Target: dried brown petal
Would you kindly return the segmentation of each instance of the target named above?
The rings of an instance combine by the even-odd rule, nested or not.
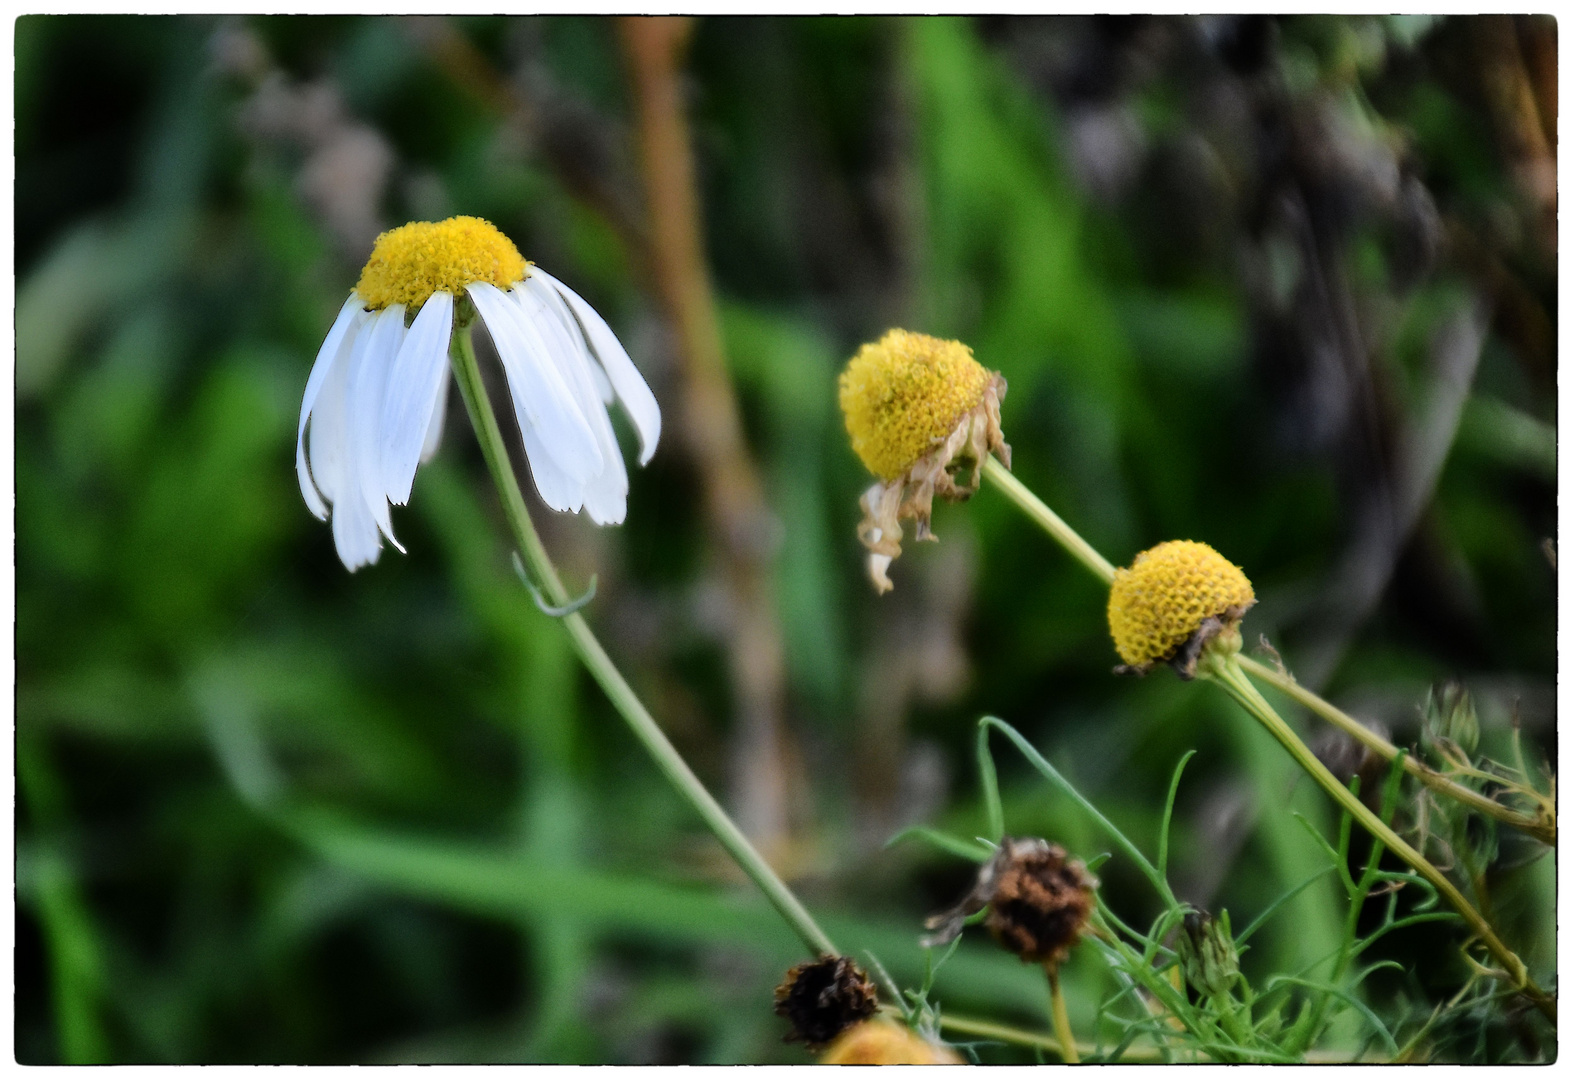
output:
[[[932,506],[935,495],[951,501],[965,501],[978,489],[983,463],[991,451],[1008,467],[1011,455],[1000,428],[1000,402],[1008,388],[1003,377],[993,372],[976,407],[962,415],[950,434],[893,480],[876,482],[860,498],[864,516],[858,527],[858,538],[869,551],[869,574],[880,594],[894,587],[885,571],[901,551],[902,519],[913,519],[916,541],[937,539],[931,531]]]

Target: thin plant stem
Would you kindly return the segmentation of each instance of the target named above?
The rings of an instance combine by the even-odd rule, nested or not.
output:
[[[695,810],[717,839],[812,952],[839,956],[839,950],[696,777],[610,659],[581,614],[574,610],[562,617],[579,656],[664,775]],[[553,605],[566,606],[570,598],[529,516],[496,419],[479,374],[472,343],[472,324],[461,319],[461,325],[452,336],[449,360],[501,500],[504,513],[531,572],[538,577]]]
[[[1064,1058],[1063,1044],[1057,1037],[1030,1031],[991,1021],[953,1014],[946,1010],[938,1017],[941,1030],[956,1035],[969,1036],[1047,1051]],[[1131,1047],[1124,1053],[1123,1061],[1158,1061],[1162,1058],[1157,1051],[1144,1047]],[[1089,1044],[1084,1046],[1077,1044],[1077,1052],[1083,1049],[1090,1053],[1093,1049]]]
[[[939,1018],[939,1027],[945,1032],[960,1036],[968,1036],[1041,1050],[1062,1056],[1061,1043],[1056,1037],[990,1021],[945,1011]],[[1125,1049],[1119,1058],[1119,1062],[1142,1063],[1153,1063],[1164,1061],[1163,1050],[1150,1046],[1133,1046]],[[1339,1064],[1350,1063],[1350,1059],[1342,1053],[1311,1051],[1305,1055],[1305,1061],[1315,1064]],[[1079,1052],[1092,1053],[1095,1049],[1090,1043],[1076,1043]],[[1361,1059],[1365,1063],[1379,1063],[1377,1059]]]
[[[1392,743],[1302,685],[1289,674],[1242,654],[1238,659],[1239,665],[1252,676],[1267,683],[1347,734],[1389,762],[1396,760],[1399,751]],[[1452,780],[1410,755],[1404,758],[1403,769],[1425,786],[1454,799],[1472,809],[1525,832],[1551,846],[1556,845],[1556,827],[1554,821],[1515,811],[1484,795]]]
[[[1106,583],[1112,583],[1115,568],[992,455],[984,462],[984,474],[1012,501],[1074,557]],[[1403,768],[1426,786],[1498,821],[1523,831],[1553,847],[1556,843],[1555,820],[1514,810],[1447,777],[1410,755],[1404,759]],[[1398,751],[1394,745],[1286,674],[1243,655],[1238,662],[1248,671],[1351,736],[1390,763],[1397,759]]]
[[[983,473],[1006,496],[1056,540],[1074,557],[1106,584],[1112,583],[1115,567],[1081,537],[994,457],[989,455],[984,462]]]
[[[1080,1058],[1069,1022],[1068,1013],[1059,978],[1057,962],[1050,961],[1044,965],[1049,989],[1052,1021],[1055,1034],[1060,1046],[1063,1061],[1068,1064],[1080,1064]]]
[[[1203,655],[1197,674],[1217,682],[1266,727],[1306,772],[1367,830],[1386,845],[1443,895],[1504,969],[1509,980],[1554,1023],[1556,1016],[1556,1002],[1533,982],[1522,960],[1500,940],[1491,926],[1458,889],[1427,858],[1400,837],[1327,769],[1251,683],[1238,663],[1238,655],[1213,648]]]
[[[1523,962],[1501,941],[1487,921],[1433,864],[1396,834],[1330,773],[1287,725],[1245,675],[1243,665],[1380,753],[1384,745],[1389,760],[1398,757],[1396,748],[1292,680],[1234,652],[1226,655],[1226,661],[1203,662],[1201,674],[1219,683],[1277,738],[1297,761],[1333,798],[1447,898],[1494,957],[1505,966],[1508,979],[1554,1023],[1556,1001],[1533,983]],[[984,472],[1006,495],[1086,567],[1110,584],[1113,578],[1113,566],[991,456],[984,462]],[[1448,786],[1429,785],[1462,801],[1554,844],[1553,825],[1547,834],[1544,824],[1513,813],[1430,770],[1424,770]],[[1403,767],[1412,773],[1414,764],[1405,754]]]

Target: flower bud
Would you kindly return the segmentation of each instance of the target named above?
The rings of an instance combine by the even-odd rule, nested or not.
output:
[[[1478,745],[1479,729],[1477,714],[1470,695],[1465,687],[1455,682],[1447,682],[1433,689],[1427,699],[1425,710],[1425,726],[1428,732],[1452,742],[1467,756],[1472,756]]]
[[[1182,931],[1177,940],[1180,962],[1185,978],[1198,993],[1210,996],[1226,995],[1239,975],[1237,950],[1233,942],[1227,911],[1223,912],[1220,920],[1203,911],[1191,911],[1184,916]]]

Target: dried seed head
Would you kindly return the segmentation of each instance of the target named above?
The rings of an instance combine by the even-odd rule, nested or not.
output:
[[[947,1048],[936,1045],[904,1026],[882,1020],[868,1020],[851,1028],[841,1035],[820,1059],[820,1064],[835,1065],[957,1065],[962,1063],[959,1057]]]
[[[817,1050],[850,1027],[872,1016],[877,1010],[877,989],[869,977],[850,958],[842,956],[823,956],[819,960],[792,967],[775,991],[775,1012],[790,1021],[792,1029],[784,1041],[801,1041],[811,1050]]]
[[[1063,848],[1039,838],[1003,838],[996,854],[980,869],[974,890],[953,910],[928,919],[927,927],[938,932],[924,941],[925,945],[945,944],[959,934],[967,918],[986,906],[990,909],[984,924],[997,942],[1029,963],[1059,964],[1079,939],[1094,904],[1094,891],[1098,884],[1079,859],[1070,859]]]
[[[1109,627],[1118,653],[1130,670],[1143,674],[1158,662],[1170,661],[1183,678],[1193,677],[1202,648],[1213,638],[1235,626],[1255,600],[1252,585],[1241,570],[1203,542],[1169,541],[1138,554],[1129,568],[1116,570],[1108,603]]]
[[[880,593],[893,587],[885,571],[900,552],[901,519],[915,520],[917,540],[934,539],[929,527],[934,496],[961,501],[976,491],[984,458],[995,452],[1007,466],[1010,452],[1000,429],[999,406],[1007,388],[1003,377],[982,367],[964,344],[894,329],[877,342],[864,345],[840,376],[839,397],[852,447],[878,480],[861,498],[864,517],[858,528],[859,538],[869,551],[869,574]]]

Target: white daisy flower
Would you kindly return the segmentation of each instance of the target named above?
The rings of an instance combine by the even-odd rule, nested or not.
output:
[[[327,335],[305,387],[297,435],[296,468],[303,498],[318,519],[331,519],[337,552],[349,570],[377,562],[383,537],[403,552],[392,531],[388,504],[406,505],[418,465],[432,457],[440,441],[449,381],[448,351],[457,311],[468,300],[489,332],[502,362],[535,485],[544,503],[561,512],[586,511],[597,524],[620,524],[625,516],[628,479],[606,406],[619,398],[639,437],[641,466],[649,461],[660,437],[661,417],[655,397],[604,320],[575,292],[521,257],[513,243],[487,221],[459,216],[441,223],[410,223],[380,236],[356,286]]]

